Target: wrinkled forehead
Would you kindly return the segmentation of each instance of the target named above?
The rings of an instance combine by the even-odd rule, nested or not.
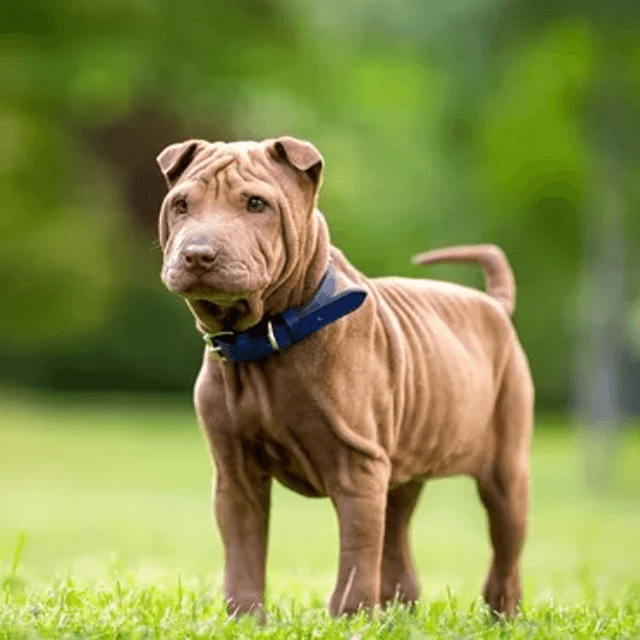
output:
[[[185,172],[184,180],[196,180],[203,183],[216,185],[225,184],[229,187],[238,182],[260,182],[273,183],[278,169],[277,165],[267,152],[264,143],[251,142],[217,143],[211,144],[198,155],[193,165]]]

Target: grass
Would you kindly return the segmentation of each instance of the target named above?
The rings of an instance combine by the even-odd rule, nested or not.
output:
[[[640,638],[640,494],[640,435],[630,430],[617,441],[612,468],[593,464],[571,431],[539,428],[534,438],[530,531],[523,559],[524,600],[522,617],[512,623],[492,625],[478,596],[490,556],[485,519],[471,480],[461,478],[432,482],[425,491],[414,520],[413,541],[424,597],[413,613],[398,606],[372,616],[333,620],[325,612],[337,565],[337,523],[329,501],[305,499],[276,485],[274,492],[268,570],[268,619],[262,627],[249,618],[226,619],[221,593],[222,548],[211,517],[209,498],[210,470],[209,456],[189,406],[115,397],[89,402],[32,399],[0,395],[0,638],[414,638]],[[603,474],[595,488],[585,489],[584,472],[589,467]]]

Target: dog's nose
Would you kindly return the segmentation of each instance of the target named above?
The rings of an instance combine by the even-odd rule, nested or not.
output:
[[[197,245],[191,245],[184,248],[181,253],[182,260],[183,264],[187,270],[193,273],[204,273],[210,270],[215,260],[215,254],[210,248]]]

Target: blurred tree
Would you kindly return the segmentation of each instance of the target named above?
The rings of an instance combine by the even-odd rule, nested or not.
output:
[[[490,240],[512,226],[515,235],[502,243],[513,258],[520,281],[518,325],[531,358],[540,397],[568,395],[572,387],[578,387],[577,401],[591,423],[612,425],[619,420],[626,385],[633,383],[622,363],[639,362],[638,351],[632,358],[625,323],[629,304],[638,294],[626,286],[639,252],[628,242],[638,217],[629,178],[638,175],[639,163],[637,126],[640,103],[640,68],[638,62],[640,21],[640,4],[619,2],[614,10],[582,1],[548,4],[533,0],[514,0],[487,7],[481,20],[460,20],[462,35],[449,52],[451,66],[461,70],[451,75],[466,82],[453,102],[452,132],[464,130],[463,144],[480,132],[485,149],[479,157],[467,154],[467,174],[471,179],[479,167],[489,207]],[[556,301],[543,310],[534,308],[542,300]],[[570,362],[578,362],[570,383]],[[449,136],[455,145],[459,136]]]
[[[367,273],[451,278],[482,287],[481,274],[448,266],[430,270],[410,267],[409,256],[430,246],[491,240],[504,246],[518,276],[517,325],[532,363],[540,404],[566,408],[574,385],[573,350],[577,335],[586,336],[593,324],[578,312],[585,303],[582,273],[598,270],[596,257],[610,252],[626,274],[616,285],[616,308],[623,309],[630,295],[625,286],[636,287],[637,243],[625,242],[626,233],[640,234],[637,121],[640,98],[640,44],[637,3],[621,2],[609,7],[580,0],[493,0],[426,3],[416,0],[366,2],[262,0],[172,3],[167,0],[47,0],[0,12],[0,193],[2,197],[0,263],[3,298],[0,308],[0,370],[5,381],[61,388],[189,388],[202,348],[189,316],[158,284],[159,251],[153,251],[155,218],[164,189],[153,159],[164,146],[188,136],[214,139],[259,138],[288,133],[313,140],[326,155],[327,177],[320,203],[327,215],[335,242]],[[595,222],[604,207],[619,223]],[[616,333],[622,337],[624,318],[616,311]]]
[[[511,20],[528,33],[549,29],[548,24],[578,20],[592,40],[590,74],[580,93],[580,111],[576,120],[583,141],[582,168],[583,181],[580,223],[581,256],[579,263],[581,275],[572,322],[574,329],[576,403],[582,422],[587,428],[588,477],[592,486],[608,484],[613,443],[611,436],[621,423],[630,386],[638,383],[638,377],[630,375],[627,367],[640,368],[640,356],[637,351],[631,358],[632,347],[626,324],[630,306],[638,293],[629,288],[631,264],[638,264],[637,243],[631,243],[632,215],[637,219],[638,203],[630,186],[632,175],[637,183],[640,166],[640,137],[637,126],[640,109],[640,67],[637,63],[639,50],[640,6],[637,2],[620,2],[611,7],[600,4],[575,1],[556,3],[551,10],[544,3],[527,0],[510,4]]]

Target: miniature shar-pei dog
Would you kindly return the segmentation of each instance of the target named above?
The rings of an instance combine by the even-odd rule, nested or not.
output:
[[[261,612],[264,603],[266,553],[272,477],[305,496],[329,496],[339,518],[340,552],[337,582],[330,601],[330,611],[337,616],[395,600],[413,604],[420,594],[408,540],[409,522],[426,479],[465,474],[474,478],[487,513],[493,554],[484,590],[484,598],[494,613],[515,616],[521,595],[519,558],[526,530],[529,443],[532,426],[533,387],[527,360],[509,318],[514,302],[514,278],[501,250],[492,245],[453,247],[415,256],[418,264],[445,260],[478,262],[486,271],[487,293],[446,282],[391,277],[368,280],[331,244],[325,219],[316,206],[324,159],[312,144],[288,137],[259,142],[211,143],[195,139],[167,147],[157,158],[169,188],[159,215],[159,236],[164,256],[162,278],[167,287],[187,303],[208,346],[195,387],[195,406],[215,462],[215,512],[225,551],[224,589],[229,613]]]

